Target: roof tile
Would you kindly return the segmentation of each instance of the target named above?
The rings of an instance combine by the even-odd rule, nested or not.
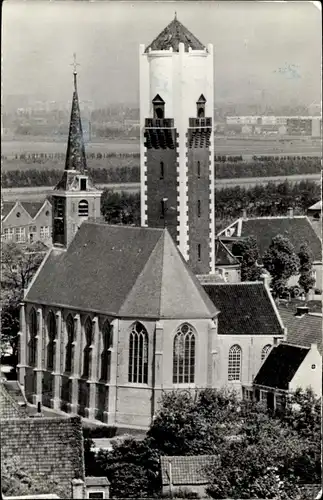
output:
[[[280,304],[278,307],[279,312],[284,325],[287,329],[287,343],[308,347],[312,344],[317,344],[319,350],[323,355],[322,328],[322,314],[306,314],[302,316],[296,316],[296,307]]]

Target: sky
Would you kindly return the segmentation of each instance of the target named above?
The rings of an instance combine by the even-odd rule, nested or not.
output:
[[[76,52],[78,64],[78,84],[80,99],[93,101],[98,106],[115,103],[139,104],[139,43],[147,45],[172,21],[176,10],[178,19],[204,44],[213,43],[215,51],[215,103],[260,103],[262,98],[273,105],[289,104],[293,101],[308,104],[321,99],[321,12],[312,2],[230,2],[178,1],[174,2],[134,1],[61,2],[7,0],[2,4],[2,92],[4,100],[10,95],[28,95],[40,100],[57,101],[71,100],[73,52]]]

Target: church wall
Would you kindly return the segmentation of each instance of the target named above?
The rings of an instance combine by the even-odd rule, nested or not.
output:
[[[241,396],[241,385],[251,385],[253,379],[259,370],[262,362],[261,359],[261,352],[263,347],[269,344],[272,345],[276,342],[275,337],[270,335],[244,335],[218,335],[218,342],[217,371],[217,388],[225,386],[231,387],[236,390]],[[236,344],[242,348],[241,378],[240,382],[233,382],[228,380],[228,364],[230,347]]]

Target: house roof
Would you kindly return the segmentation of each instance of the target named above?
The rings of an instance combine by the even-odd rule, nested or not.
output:
[[[29,214],[32,218],[34,218],[42,207],[44,206],[45,200],[41,202],[34,202],[20,201],[21,204],[24,208]]]
[[[2,204],[2,212],[1,214],[3,218],[7,217],[7,216],[13,208],[15,206],[16,202],[3,201]]]
[[[189,48],[196,50],[202,50],[206,48],[180,21],[175,17],[153,41],[147,48],[145,52],[149,52],[149,49],[154,50],[168,50],[172,48],[174,52],[179,52],[179,44],[183,43],[185,47],[185,51],[188,52]]]
[[[217,460],[217,457],[209,455],[201,455],[197,456],[161,456],[160,458],[162,478],[162,482],[164,486],[170,484],[169,471],[169,465],[171,462],[172,485],[177,486],[207,484],[208,480],[204,470],[208,466],[215,460]]]
[[[254,380],[254,385],[260,385],[284,390],[288,390],[289,384],[308,353],[310,348],[298,346],[286,343],[279,343],[270,350]]]
[[[26,405],[27,403],[26,399],[23,393],[22,388],[18,381],[14,380],[13,381],[5,380],[2,383],[3,385],[6,390],[16,402],[20,405]]]
[[[0,419],[28,418],[27,413],[24,408],[20,406],[13,396],[13,395],[9,393],[8,389],[2,381],[0,383]]]
[[[261,257],[269,247],[273,238],[279,234],[289,239],[297,252],[302,244],[307,243],[313,252],[314,260],[318,261],[322,261],[322,249],[321,242],[309,220],[306,216],[301,216],[297,217],[271,217],[242,219],[241,237],[252,236],[256,238]]]
[[[26,302],[69,307],[84,311],[92,311],[119,317],[140,318],[213,318],[218,312],[198,281],[187,265],[169,234],[167,229],[159,229],[125,226],[115,226],[98,223],[83,222],[67,251],[52,249],[39,271],[26,296]]]
[[[84,480],[83,437],[80,417],[64,418],[25,418],[2,420],[1,425],[1,456],[2,462],[13,456],[18,458],[22,469],[29,473],[37,481],[40,490],[46,491],[48,478],[56,480],[60,491],[61,487],[66,493],[65,498],[72,498],[72,479],[77,478]],[[58,491],[51,491],[51,493],[58,493]]]
[[[107,486],[110,484],[107,478],[102,476],[103,477],[86,476],[85,478],[85,482],[86,486]]]
[[[214,304],[220,312],[218,319],[218,333],[235,335],[240,334],[279,335],[283,335],[283,330],[266,288],[262,282],[245,282],[241,283],[221,283],[202,285]]]
[[[302,316],[296,316],[296,307],[294,306],[279,304],[278,307],[279,313],[284,325],[287,329],[287,342],[291,344],[296,344],[301,346],[310,347],[311,344],[317,344],[319,350],[323,355],[322,330],[322,314],[305,314]]]
[[[240,264],[238,260],[230,251],[220,239],[218,238],[215,242],[215,266],[228,266],[235,265],[235,266]]]
[[[322,200],[320,200],[308,208],[308,210],[312,210],[316,211],[317,210],[322,210]]]

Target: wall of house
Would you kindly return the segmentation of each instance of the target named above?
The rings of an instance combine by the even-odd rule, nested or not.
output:
[[[198,498],[208,498],[206,491],[208,485],[200,485],[202,484],[192,485],[189,484],[185,485],[179,485],[181,486],[174,485],[172,489],[173,493],[173,497],[177,498],[176,497],[176,493],[180,490],[186,490],[198,494]],[[167,485],[163,485],[162,490],[163,494],[169,494],[170,496],[171,492],[170,487]]]
[[[23,242],[21,243],[29,242],[42,241],[47,245],[51,245],[52,215],[52,208],[50,202],[46,200],[39,213],[32,217],[19,202],[3,221],[2,224],[2,234],[6,228],[13,228],[13,236],[11,241],[15,242]],[[19,241],[15,230],[19,228],[24,228],[24,240]],[[20,216],[16,216],[19,212]]]
[[[283,337],[276,337],[268,335],[218,335],[218,351],[216,359],[215,387],[219,388],[225,386],[230,387],[238,392],[238,394],[242,395],[242,385],[251,385],[253,380],[259,369],[262,363],[261,358],[261,350],[267,345],[273,345],[277,338],[283,339]],[[228,375],[229,349],[236,344],[242,348],[241,375],[241,381],[229,381]]]
[[[311,387],[314,392],[318,397],[322,397],[322,358],[316,346],[312,346],[310,350],[298,369],[294,376],[289,385],[289,390],[294,391],[298,388],[306,389],[307,387]]]

